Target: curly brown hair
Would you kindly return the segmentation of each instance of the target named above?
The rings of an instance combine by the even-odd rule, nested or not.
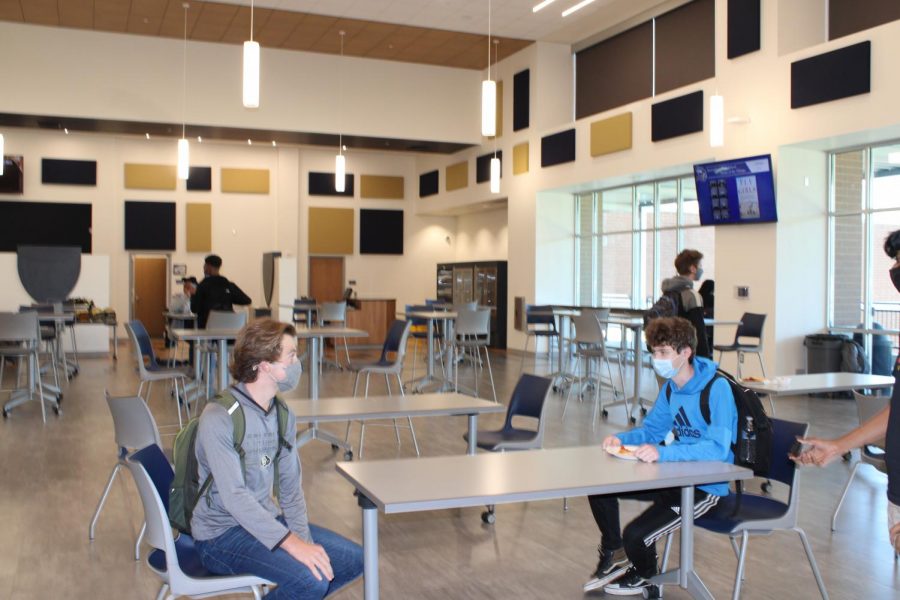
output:
[[[685,249],[677,255],[674,261],[674,265],[678,274],[681,275],[689,275],[692,266],[697,266],[704,256],[700,251],[692,249]]]
[[[651,320],[645,331],[646,340],[650,349],[662,346],[670,346],[678,352],[689,347],[691,351],[690,362],[692,362],[696,352],[697,342],[697,336],[695,328],[689,320],[679,317],[664,317]]]
[[[259,319],[248,324],[239,333],[236,340],[229,371],[234,379],[243,383],[249,383],[255,381],[258,375],[257,366],[262,362],[273,362],[279,360],[282,350],[282,339],[284,335],[296,336],[296,331],[293,325],[271,319]]]

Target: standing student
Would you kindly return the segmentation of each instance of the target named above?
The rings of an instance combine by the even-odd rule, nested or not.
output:
[[[213,477],[208,493],[198,501],[191,520],[191,530],[203,565],[212,572],[225,575],[250,574],[272,581],[278,586],[264,597],[269,600],[319,600],[359,577],[363,570],[362,547],[331,531],[310,523],[301,482],[301,467],[297,451],[280,440],[278,411],[287,410],[287,432],[296,432],[296,420],[292,410],[276,406],[276,394],[296,388],[301,372],[301,364],[296,357],[296,333],[292,325],[262,318],[243,328],[236,341],[231,372],[237,383],[227,391],[239,404],[246,422],[242,457],[235,448],[233,418],[220,402],[208,402],[201,416],[196,440],[199,482]],[[273,500],[273,488],[278,490],[278,507]]]
[[[233,305],[249,305],[252,301],[238,286],[220,274],[223,259],[216,255],[210,255],[205,258],[203,270],[205,277],[200,283],[191,301],[191,309],[198,317],[198,328],[205,328],[210,310],[218,310],[229,311],[233,310]]]
[[[888,499],[888,526],[890,539],[895,551],[900,553],[900,356],[895,363],[893,371],[895,379],[890,404],[873,418],[839,438],[833,439],[808,438],[799,440],[808,446],[800,455],[792,458],[800,464],[824,466],[853,449],[885,439],[885,456],[888,479],[887,493]],[[887,272],[894,286],[900,294],[900,229],[888,235],[884,243],[884,253],[895,262]]]
[[[641,426],[606,438],[603,442],[604,449],[616,450],[623,444],[637,445],[633,455],[642,462],[711,461],[733,462],[732,445],[735,441],[737,426],[737,409],[729,383],[721,378],[714,380],[717,364],[694,354],[697,342],[695,328],[685,318],[661,317],[651,321],[646,331],[646,340],[652,352],[653,369],[664,381],[655,404]],[[638,493],[595,495],[589,496],[590,507],[601,534],[598,564],[592,577],[584,586],[584,592],[601,588],[609,595],[641,595],[650,584],[649,579],[658,573],[656,541],[663,536],[680,528],[680,488],[668,488]],[[696,487],[694,514],[697,518],[711,509],[729,492],[727,482]],[[651,506],[625,527],[624,532],[620,528],[619,499],[633,499],[652,502]],[[709,395],[710,423],[705,422],[700,406],[701,393],[710,382]]]
[[[695,351],[695,355],[709,358],[713,356],[707,339],[704,321],[704,300],[694,287],[694,283],[701,280],[703,276],[703,270],[702,263],[704,255],[699,251],[694,249],[685,249],[677,255],[674,261],[676,276],[664,279],[661,285],[662,294],[678,293],[680,303],[678,316],[688,319],[694,326],[697,333],[698,342]]]

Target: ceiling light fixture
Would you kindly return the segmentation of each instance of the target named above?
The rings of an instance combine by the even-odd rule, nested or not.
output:
[[[149,132],[145,133],[145,136],[147,140],[150,140],[150,136],[151,137]]]
[[[536,5],[532,8],[532,12],[535,13],[539,12],[541,10],[554,2],[556,0],[543,0],[543,1]]]
[[[182,101],[182,138],[177,141],[177,178],[183,180],[187,180],[189,175],[189,143],[186,137],[186,65],[187,39],[187,12],[190,5],[186,2],[182,4],[184,11],[183,52],[183,78]]]
[[[724,97],[718,94],[710,96],[710,147],[720,147],[724,145]]]
[[[594,2],[594,0],[583,0],[575,5],[565,10],[561,13],[563,18],[571,14],[577,11]]]
[[[4,171],[5,158],[4,153],[4,138],[3,134],[0,134],[0,176],[2,176]]]
[[[497,136],[495,135],[493,139],[494,143],[494,154],[490,161],[490,179],[489,188],[491,193],[496,194],[500,192],[501,162],[497,155]],[[494,42],[495,58],[495,62],[497,62],[499,41],[495,39]]]
[[[247,139],[247,144],[250,145],[252,145],[252,139],[247,138],[249,139]]]
[[[260,76],[260,47],[258,42],[253,41],[254,11],[254,7],[253,0],[251,0],[251,4],[250,19],[251,23],[250,30],[250,40],[244,42],[243,49],[243,106],[246,108],[259,108],[260,92],[259,86]]]
[[[69,131],[68,128],[62,128],[64,129],[64,133],[67,135],[69,135]]]
[[[482,119],[481,132],[484,137],[492,137],[496,135],[496,82],[491,79],[491,21],[492,5],[491,0],[488,0],[488,70],[487,79],[482,82]]]
[[[275,140],[272,140],[272,145],[273,147],[277,147],[277,144]]]
[[[202,141],[202,136],[197,135],[199,136],[197,136],[197,141],[198,143],[202,143],[203,139]]]
[[[335,191],[339,193],[344,193],[346,186],[346,162],[343,153],[344,147],[342,141],[342,109],[343,81],[342,77],[343,65],[345,30],[339,31],[340,39],[340,62],[338,74],[339,82],[338,115],[339,121],[338,125],[339,129],[339,152],[335,157]]]

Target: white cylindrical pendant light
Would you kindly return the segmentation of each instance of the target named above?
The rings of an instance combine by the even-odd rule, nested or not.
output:
[[[189,175],[189,141],[185,138],[178,139],[177,150],[177,178],[181,180],[187,180]]]
[[[495,157],[490,160],[490,192],[494,194],[499,193],[500,189],[501,167],[501,162],[499,158]]]
[[[724,100],[723,96],[717,94],[710,97],[710,147],[720,147],[724,145]]]
[[[243,64],[243,106],[247,108],[258,108],[260,96],[259,86],[260,78],[260,47],[258,42],[252,41],[244,41]]]
[[[345,192],[345,181],[346,177],[345,158],[343,154],[339,154],[335,156],[335,191],[341,193]]]
[[[4,156],[4,138],[3,134],[0,134],[0,176],[2,176],[4,172],[5,157]]]
[[[496,82],[489,79],[482,82],[482,121],[481,132],[484,137],[492,137],[496,135]]]

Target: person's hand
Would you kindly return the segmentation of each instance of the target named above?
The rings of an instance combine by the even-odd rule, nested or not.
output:
[[[647,444],[642,444],[634,452],[634,456],[643,462],[653,463],[659,460],[659,453],[657,445]]]
[[[621,442],[619,438],[614,435],[610,435],[605,438],[602,443],[602,449],[607,450],[615,449],[621,446]]]
[[[890,540],[893,546],[896,553],[900,553],[900,523],[896,523],[890,530],[889,534]]]
[[[843,453],[839,445],[835,441],[816,438],[797,438],[799,442],[807,446],[799,455],[789,457],[800,465],[813,465],[822,467],[828,464]]]
[[[306,542],[292,532],[280,547],[286,551],[295,559],[308,567],[317,580],[322,580],[323,576],[330,581],[334,579],[334,576],[329,557],[321,545]]]

